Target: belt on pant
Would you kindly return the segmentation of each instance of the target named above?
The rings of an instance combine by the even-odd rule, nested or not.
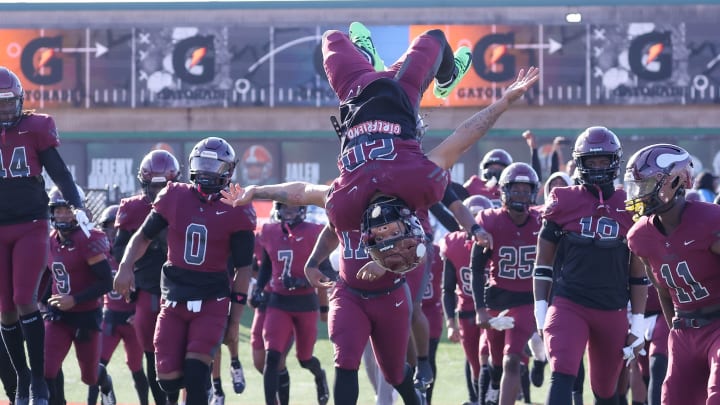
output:
[[[372,290],[372,291],[356,289],[346,284],[346,288],[351,292],[359,296],[363,299],[370,299],[382,296],[386,296],[390,294],[397,289],[404,285],[406,281],[405,278],[399,278],[390,288],[383,290]]]
[[[711,319],[705,318],[674,318],[672,321],[672,329],[696,329],[701,328],[710,324],[714,322],[718,321],[718,318]]]

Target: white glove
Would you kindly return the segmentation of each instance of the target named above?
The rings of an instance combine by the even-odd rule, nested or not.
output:
[[[514,318],[509,316],[505,316],[510,310],[506,309],[501,312],[497,316],[492,318],[488,321],[491,327],[496,330],[501,331],[508,329],[514,328]]]
[[[177,304],[177,301],[166,300],[165,302],[164,300],[164,305],[167,309],[169,307],[175,308]]]
[[[538,330],[543,331],[544,327],[548,305],[547,300],[536,300],[534,307],[534,313],[536,322],[536,326]]]
[[[644,337],[640,337],[635,340],[632,344],[623,348],[623,359],[626,360],[625,367],[629,366],[630,362],[636,357],[633,349],[645,343]],[[644,347],[638,354],[642,356],[647,355]]]
[[[90,238],[90,230],[93,229],[93,223],[89,219],[86,214],[82,209],[76,209],[74,213],[79,226],[82,230],[86,237]]]

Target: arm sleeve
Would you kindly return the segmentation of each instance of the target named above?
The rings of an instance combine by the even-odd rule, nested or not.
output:
[[[532,148],[531,151],[531,165],[532,167],[535,171],[538,176],[539,182],[542,183],[541,166],[537,148]],[[553,173],[552,170],[551,173]]]
[[[443,226],[450,232],[460,231],[460,227],[454,217],[444,208],[442,204],[436,203],[430,207],[430,211]]]
[[[231,252],[233,260],[233,264],[236,268],[240,267],[251,266],[252,264],[254,250],[255,238],[254,232],[250,230],[237,231],[231,235]]]
[[[83,208],[83,203],[78,192],[74,179],[56,148],[52,147],[38,153],[40,162],[51,178],[57,185],[63,196],[70,204],[76,208]]]
[[[457,284],[456,270],[450,260],[444,260],[443,277],[443,305],[446,317],[446,319],[451,319],[455,317],[456,297],[455,292],[455,288]]]
[[[117,263],[120,263],[124,254],[125,249],[132,235],[128,230],[119,229],[118,231],[112,247],[112,253],[113,257]]]
[[[261,265],[260,265],[257,278],[257,289],[261,291],[265,288],[271,277],[272,267],[271,260],[267,251],[263,249]]]
[[[485,275],[485,268],[492,253],[490,250],[485,251],[484,247],[473,243],[471,254],[471,279],[472,293],[476,308],[482,308],[486,307],[484,297]]]
[[[81,292],[73,295],[76,303],[77,304],[99,298],[103,295],[112,290],[113,282],[111,267],[108,260],[101,260],[101,261],[89,267],[97,278],[97,281]]]
[[[156,236],[164,229],[168,226],[167,220],[158,213],[153,210],[146,218],[140,229],[145,237],[149,240],[152,240]]]

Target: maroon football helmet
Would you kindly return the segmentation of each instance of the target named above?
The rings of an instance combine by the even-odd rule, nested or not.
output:
[[[114,225],[116,220],[118,209],[119,211],[119,205],[115,204],[107,207],[102,211],[96,222],[102,230],[107,236],[111,247],[114,243],[116,233]]]
[[[473,217],[474,217],[481,211],[489,208],[493,208],[493,204],[491,200],[486,197],[482,195],[474,195],[467,198],[463,201],[463,205],[469,210]]]
[[[537,194],[539,187],[539,179],[537,174],[531,166],[525,163],[520,162],[516,162],[505,168],[500,176],[499,185],[501,189],[501,200],[506,207],[515,211],[523,212],[528,210],[530,206],[535,204]],[[510,190],[513,183],[525,183],[531,185],[531,190],[529,195],[518,195]]]
[[[488,181],[494,177],[499,180],[502,170],[489,169],[488,165],[495,164],[503,165],[503,169],[513,163],[513,159],[509,153],[502,149],[493,149],[486,153],[480,163],[480,169],[481,177],[484,181]]]
[[[180,168],[177,159],[170,153],[164,150],[154,150],[143,157],[139,168],[137,177],[141,184],[144,192],[152,201],[160,190],[170,181],[178,181],[180,174]]]
[[[214,137],[209,137],[202,140],[195,145],[189,156],[190,172],[190,178],[191,182],[200,187],[202,192],[208,194],[214,194],[225,188],[229,184],[237,162],[235,151],[229,143],[222,138]]]
[[[273,210],[276,220],[284,224],[286,224],[292,228],[296,225],[305,221],[307,206],[297,206],[289,205],[275,201],[274,204]]]
[[[373,201],[363,214],[361,228],[362,241],[366,251],[374,261],[389,271],[402,274],[415,268],[422,260],[426,252],[424,242],[425,236],[420,222],[404,201],[394,197],[384,196]],[[373,228],[391,224],[397,222],[400,230],[400,234],[378,241],[372,232]]]
[[[0,127],[9,128],[17,124],[22,115],[24,96],[24,92],[21,84],[18,78],[12,71],[5,67],[0,66]]]
[[[600,185],[612,183],[617,178],[620,166],[622,154],[621,144],[617,136],[611,131],[604,127],[596,126],[588,128],[580,134],[576,140],[572,154],[579,176],[579,181],[583,184],[591,184]],[[610,158],[611,162],[609,168],[589,168],[585,163],[585,159],[592,156],[606,156]]]
[[[676,196],[683,195],[685,190],[692,188],[692,177],[693,163],[690,154],[679,146],[667,144],[657,144],[644,147],[632,155],[628,163],[624,179],[624,187],[627,193],[626,209],[633,212],[639,216],[646,216],[656,212],[663,212],[673,206]]]
[[[49,201],[49,207],[50,219],[53,227],[59,231],[68,232],[76,229],[79,225],[73,213],[71,220],[66,221],[58,221],[55,216],[55,209],[61,207],[74,208],[70,202],[63,197],[62,193],[58,187],[54,186],[48,193]],[[77,191],[80,197],[81,201],[85,201],[86,197],[84,192],[81,187],[76,184]]]

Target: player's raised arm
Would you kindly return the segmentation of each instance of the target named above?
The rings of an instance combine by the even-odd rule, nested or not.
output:
[[[272,200],[291,205],[313,205],[324,208],[325,200],[329,187],[325,185],[319,185],[303,182],[290,182],[273,185],[254,186],[252,185],[244,188],[238,184],[230,184],[227,190],[221,190],[222,197],[220,201],[233,207],[241,205],[247,204],[254,200]]]

